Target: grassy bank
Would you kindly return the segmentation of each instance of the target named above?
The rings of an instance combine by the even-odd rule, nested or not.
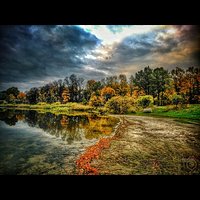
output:
[[[12,108],[20,110],[37,110],[41,112],[46,112],[48,111],[54,113],[60,113],[62,114],[74,112],[94,112],[101,114],[101,113],[105,113],[105,108],[96,108],[88,105],[84,105],[80,103],[74,103],[70,102],[66,104],[61,104],[58,102],[50,104],[44,103],[39,103],[34,105],[26,104],[0,104],[0,107],[7,108]],[[170,117],[177,118],[183,120],[190,120],[199,121],[200,117],[200,105],[198,104],[192,104],[194,105],[189,105],[183,108],[176,108],[176,107],[172,105],[166,106],[156,106],[152,107],[152,112],[150,113],[143,113],[141,108],[140,110],[135,112],[134,114],[137,115],[153,116],[164,117]],[[128,114],[132,114],[134,113],[130,113]],[[109,113],[108,109],[107,112]]]
[[[152,108],[152,113],[147,113],[139,112],[135,113],[139,115],[152,116],[166,117],[170,117],[177,118],[183,120],[190,120],[199,121],[200,119],[200,105],[198,104],[194,104],[192,105],[188,105],[187,107],[183,108],[177,108],[174,106],[157,106]]]
[[[94,108],[88,105],[83,105],[79,103],[73,103],[61,104],[57,102],[57,103],[48,104],[46,103],[40,103],[32,105],[28,104],[0,104],[0,107],[3,108],[9,108],[19,110],[36,110],[42,112],[46,112],[48,111],[54,113],[58,113],[58,112],[62,114],[74,112],[91,112],[95,110]]]

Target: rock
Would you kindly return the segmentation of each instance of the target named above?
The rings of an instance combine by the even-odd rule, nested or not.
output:
[[[152,109],[150,108],[145,108],[144,110],[143,108],[143,113],[152,113]]]

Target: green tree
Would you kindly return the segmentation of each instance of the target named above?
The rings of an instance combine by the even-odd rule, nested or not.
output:
[[[88,80],[86,85],[86,89],[84,91],[84,96],[87,101],[89,101],[90,98],[93,93],[95,93],[95,95],[100,96],[100,91],[102,88],[101,82],[99,81],[92,80]]]
[[[174,81],[174,87],[177,94],[180,94],[181,90],[182,87],[184,83],[185,71],[182,69],[178,67],[177,67],[171,71],[171,75]]]
[[[148,66],[149,67],[145,67],[144,70],[141,70],[135,74],[135,77],[133,81],[134,81],[135,85],[139,87],[140,90],[144,90],[145,94],[149,95],[151,94],[152,96],[153,90],[153,73],[152,69]]]
[[[12,88],[8,88],[6,91],[7,96],[8,95],[13,94],[15,97],[16,98],[20,91],[19,91],[17,87],[10,87]]]
[[[70,96],[70,101],[75,102],[81,102],[83,98],[83,84],[84,80],[83,78],[79,78],[74,74],[73,73],[70,77],[66,77],[64,81],[65,81],[65,83],[69,90]]]
[[[157,98],[158,105],[163,105],[163,101],[164,93],[170,80],[169,79],[169,74],[167,70],[165,70],[161,67],[162,68],[157,68],[153,70],[153,78],[152,82],[153,88],[154,93]]]
[[[35,87],[33,88],[31,88],[26,94],[27,99],[30,104],[35,104],[39,102],[38,100],[39,94],[39,89]]]
[[[9,94],[8,97],[8,102],[11,103],[15,103],[16,98],[13,94]]]

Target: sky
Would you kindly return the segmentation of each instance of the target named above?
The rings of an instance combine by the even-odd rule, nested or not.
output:
[[[28,90],[32,87],[39,87],[55,80],[63,79],[67,76],[74,74],[87,80],[91,79],[100,80],[105,77],[115,75],[124,74],[128,77],[147,66],[153,68],[162,67],[170,71],[176,67],[181,67],[185,69],[192,66],[196,67],[200,67],[200,40],[199,27],[194,25],[11,25],[7,26],[0,26],[0,90],[4,90],[13,86],[17,87],[22,91]]]

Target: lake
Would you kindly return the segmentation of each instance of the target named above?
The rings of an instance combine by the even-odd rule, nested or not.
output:
[[[38,175],[53,174],[77,174],[77,171],[75,162],[78,157],[84,152],[86,148],[96,143],[100,138],[110,136],[113,132],[116,125],[119,121],[117,118],[109,116],[83,115],[69,115],[46,113],[42,113],[32,110],[24,110],[2,109],[0,111],[0,174],[18,174],[23,175],[34,174]]]

